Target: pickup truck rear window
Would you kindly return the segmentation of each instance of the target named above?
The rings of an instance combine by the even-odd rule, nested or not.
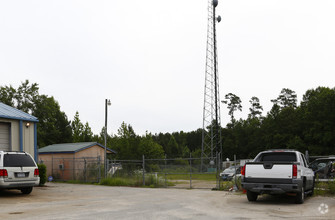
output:
[[[295,153],[287,152],[274,152],[272,153],[264,153],[261,155],[260,156],[257,161],[260,162],[296,162],[297,160],[296,155]]]
[[[4,154],[4,167],[35,167],[35,163],[34,162],[30,156],[25,154]]]

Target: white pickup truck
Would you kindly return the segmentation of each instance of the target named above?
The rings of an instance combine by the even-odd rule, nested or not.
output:
[[[307,194],[313,194],[315,177],[314,179],[314,171],[308,167],[305,157],[302,153],[294,150],[283,150],[271,150],[260,152],[253,161],[245,164],[241,171],[242,177],[242,187],[247,191],[247,199],[250,201],[256,201],[259,194],[296,194],[296,203],[300,204],[304,202],[305,196]]]

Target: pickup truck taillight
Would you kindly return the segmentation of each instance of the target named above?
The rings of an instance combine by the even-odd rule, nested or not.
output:
[[[40,170],[36,169],[34,171],[34,177],[38,177],[39,175],[39,171]]]
[[[8,177],[8,173],[6,169],[0,169],[0,177]]]
[[[241,175],[244,176],[245,176],[246,165],[244,165],[241,170]]]
[[[297,165],[295,164],[293,165],[291,166],[293,166],[292,169],[292,178],[296,179],[297,177],[297,172],[298,174],[297,169]]]

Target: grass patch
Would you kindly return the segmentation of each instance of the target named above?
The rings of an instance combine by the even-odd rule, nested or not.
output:
[[[324,182],[316,181],[314,190],[314,194],[318,196],[331,196],[335,195],[335,181],[334,179],[331,181]]]
[[[139,176],[137,176],[115,177],[102,179],[100,185],[115,186],[122,186],[141,187],[147,187],[154,188],[161,187],[165,187],[165,185],[170,186],[175,185],[169,181],[165,182],[165,179],[161,178],[161,177],[149,174],[145,174],[145,183],[143,186],[143,176],[137,175]]]
[[[136,186],[138,185],[135,180],[128,178],[123,178],[117,177],[115,178],[107,178],[102,180],[100,184],[102,185],[113,186]]]

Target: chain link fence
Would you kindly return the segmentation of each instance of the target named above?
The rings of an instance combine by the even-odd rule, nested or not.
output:
[[[103,161],[101,161],[100,157],[87,157],[83,158],[52,158],[49,160],[40,161],[40,163],[45,164],[47,168],[47,177],[52,177],[53,180],[58,181],[67,181],[90,182],[100,182],[103,171]]]
[[[219,175],[222,170],[222,163],[218,158],[219,166],[214,159],[194,158],[178,158],[170,159],[166,158],[162,159],[147,159],[143,156],[142,160],[107,160],[107,179],[114,182],[115,185],[140,186],[157,187],[178,188],[188,188],[217,189],[222,187],[223,182]],[[104,177],[104,162],[98,157],[91,157],[89,158],[81,158],[77,159],[71,158],[55,158],[39,162],[46,165],[47,169],[47,177],[51,176],[53,180],[58,181],[96,182],[101,182]]]
[[[117,178],[131,180],[135,181],[134,185],[139,185],[155,187],[192,188],[216,188],[216,181],[217,173],[215,168],[208,169],[201,165],[201,158],[188,158],[166,159],[145,159],[144,156],[142,160],[112,160],[109,164],[108,178]],[[205,162],[202,160],[203,164],[209,164],[209,161]]]

